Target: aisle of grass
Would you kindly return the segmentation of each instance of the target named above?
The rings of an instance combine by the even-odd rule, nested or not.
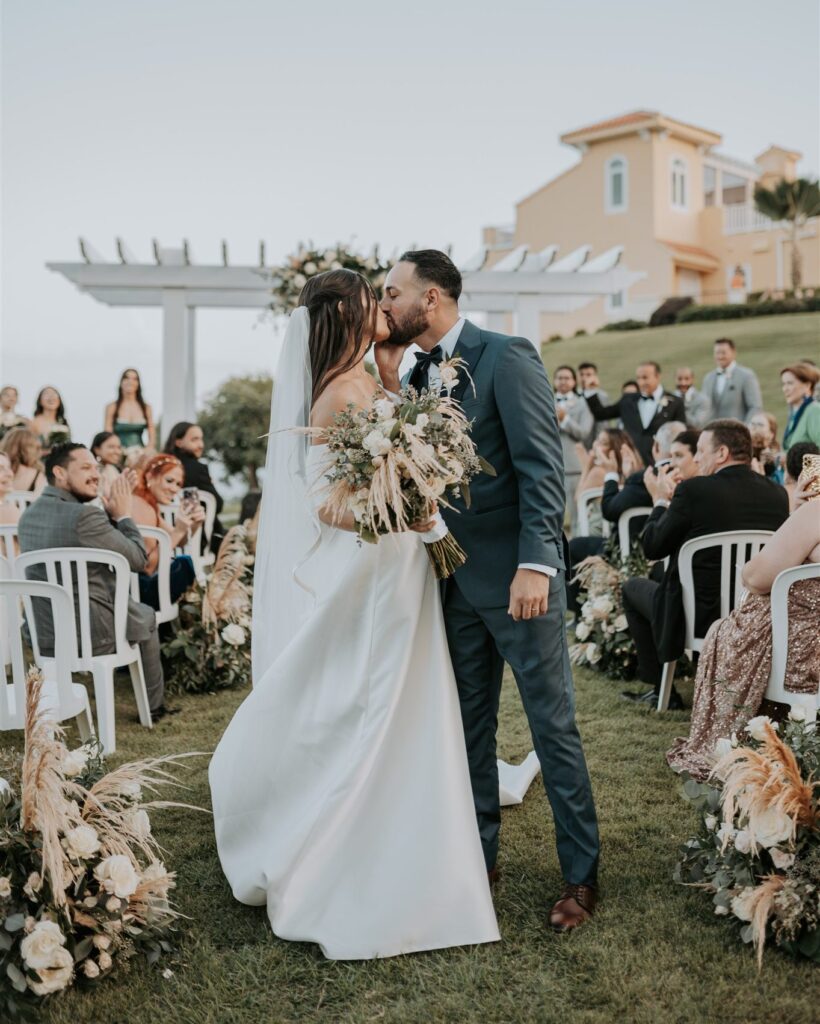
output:
[[[545,911],[561,885],[548,807],[540,784],[534,785],[522,806],[504,811],[501,860],[504,875],[495,898],[503,942],[490,947],[451,950],[365,963],[327,963],[311,945],[285,943],[271,936],[264,911],[236,904],[219,870],[208,816],[171,810],[155,814],[155,829],[179,875],[178,902],[189,919],[171,979],[135,960],[128,973],[104,982],[92,997],[75,991],[51,1004],[43,1019],[56,1024],[289,1024],[293,1022],[394,1022],[398,1024],[537,1024],[609,1024],[613,1022],[761,1022],[776,1019],[802,1024],[814,1018],[816,974],[808,967],[772,953],[759,975],[749,950],[738,943],[731,929],[711,913],[708,898],[673,885],[670,878],[677,846],[693,823],[662,757],[672,737],[686,729],[687,713],[658,716],[618,700],[618,686],[581,670],[577,674],[579,716],[597,800],[603,835],[602,904],[595,923],[568,937],[555,936],[544,928]],[[149,733],[139,728],[124,685],[118,716],[119,761],[150,754],[212,749],[243,694],[181,698],[182,712]],[[517,692],[508,680],[503,693],[500,729],[501,756],[517,762],[531,748]],[[209,804],[205,757],[187,775],[192,803]]]

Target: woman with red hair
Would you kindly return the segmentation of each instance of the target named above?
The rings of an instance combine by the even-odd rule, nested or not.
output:
[[[137,524],[164,529],[168,534],[173,548],[184,545],[200,528],[205,516],[203,506],[197,502],[182,502],[177,512],[174,526],[170,527],[163,519],[159,510],[160,506],[174,504],[183,485],[184,473],[180,460],[173,455],[161,453],[148,459],[139,471],[139,482],[133,494],[133,517]],[[157,542],[149,538],[145,540],[148,559],[145,570],[139,576],[141,602],[159,609],[159,598],[157,572],[159,554]],[[188,555],[177,555],[172,559],[170,585],[172,601],[178,600],[192,584],[195,574],[192,558]]]

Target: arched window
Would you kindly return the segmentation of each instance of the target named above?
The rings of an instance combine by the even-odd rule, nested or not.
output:
[[[623,156],[612,156],[605,165],[605,211],[609,213],[626,211],[628,205],[628,162]]]
[[[687,209],[688,203],[688,171],[686,162],[680,158],[673,158],[671,165],[671,203],[673,208],[681,210]]]

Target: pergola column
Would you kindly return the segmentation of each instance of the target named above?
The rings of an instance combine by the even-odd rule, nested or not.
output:
[[[184,420],[195,421],[195,321],[193,311],[187,306],[185,288],[164,288],[162,292],[163,322],[163,384],[162,431],[165,436],[175,423]]]

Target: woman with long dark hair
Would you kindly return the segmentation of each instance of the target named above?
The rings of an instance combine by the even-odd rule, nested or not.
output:
[[[279,938],[316,942],[331,959],[365,959],[499,939],[474,809],[457,692],[444,629],[438,585],[418,537],[413,531],[361,546],[350,522],[332,524],[321,508],[327,446],[306,436],[304,427],[329,427],[335,414],[350,406],[365,410],[386,394],[364,368],[365,352],[388,338],[387,322],[366,279],[342,269],[316,276],[304,289],[289,324],[274,390],[265,478],[256,551],[253,610],[253,688],[219,742],[209,770],[218,853],[235,898],[250,905],[266,905],[273,930]]]
[[[35,411],[29,428],[39,436],[41,447],[41,456],[45,457],[55,445],[65,443],[71,440],[70,431],[62,398],[58,390],[51,386],[45,386],[39,393],[36,400]]]
[[[117,399],[106,406],[104,427],[106,431],[116,433],[124,449],[148,447],[153,450],[156,446],[156,432],[151,405],[145,401],[142,391],[141,379],[138,370],[129,367],[121,375]]]
[[[198,424],[186,421],[180,421],[171,428],[163,451],[178,458],[184,470],[184,487],[193,488],[213,494],[216,501],[216,515],[210,540],[211,550],[216,556],[226,531],[218,517],[223,507],[224,502],[212,479],[207,465],[203,460],[205,449],[204,433]],[[203,543],[207,543],[207,538],[203,538]]]

